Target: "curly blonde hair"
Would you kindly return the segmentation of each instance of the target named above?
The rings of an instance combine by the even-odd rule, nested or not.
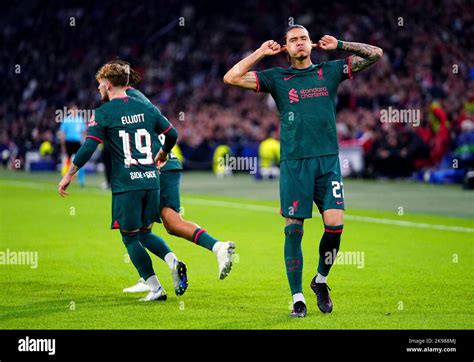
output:
[[[130,77],[130,66],[127,64],[110,63],[106,63],[97,71],[96,76],[96,80],[105,79],[110,81],[113,86],[120,87],[124,87],[129,85]]]

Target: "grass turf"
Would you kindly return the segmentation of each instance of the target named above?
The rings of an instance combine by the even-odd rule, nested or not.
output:
[[[208,185],[217,182],[211,175],[185,175],[182,204],[185,208],[185,218],[194,221],[222,240],[234,240],[237,246],[234,267],[229,277],[222,281],[217,278],[217,263],[213,254],[184,240],[167,235],[159,224],[154,227],[154,232],[164,236],[174,251],[188,266],[190,287],[183,297],[174,296],[170,272],[162,261],[152,256],[157,274],[168,293],[168,301],[142,304],[136,301],[142,295],[122,293],[121,289],[135,283],[138,277],[133,265],[129,262],[118,232],[109,230],[111,194],[96,187],[81,189],[72,184],[70,197],[61,200],[56,191],[57,175],[39,176],[1,171],[0,176],[0,251],[38,251],[38,267],[34,269],[26,265],[0,265],[0,329],[326,329],[471,329],[474,325],[473,231],[472,210],[459,210],[465,218],[437,215],[436,208],[430,212],[397,214],[398,199],[393,200],[393,210],[349,208],[340,251],[363,251],[365,265],[334,265],[329,279],[335,308],[332,314],[324,315],[318,311],[309,283],[316,270],[318,245],[322,230],[320,218],[307,219],[303,242],[304,264],[304,292],[310,309],[306,319],[288,319],[291,298],[287,284],[283,260],[283,222],[278,213],[277,193],[265,199],[255,188],[277,191],[275,184],[252,187],[247,178],[239,177],[231,181],[219,181],[224,192],[220,193]],[[346,180],[346,199],[351,200],[351,183],[357,191],[356,198],[366,199],[368,205],[377,205],[377,197],[372,188],[381,188],[380,184]],[[453,200],[454,205],[440,205],[441,214],[447,207],[456,210],[456,199],[472,205],[472,195],[460,190],[439,187],[433,192],[443,200]],[[425,228],[357,220],[355,216],[428,224]],[[412,192],[412,184],[402,183],[387,183],[384,193],[394,189],[401,195]],[[430,225],[460,226],[468,229],[462,231],[432,229]],[[419,191],[418,198],[424,201],[427,195]]]

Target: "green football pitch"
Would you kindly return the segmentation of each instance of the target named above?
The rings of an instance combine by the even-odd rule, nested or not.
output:
[[[153,256],[156,273],[170,296],[166,302],[140,303],[136,300],[143,295],[121,293],[122,289],[135,283],[139,276],[128,259],[118,231],[109,230],[111,196],[109,191],[101,190],[102,175],[88,177],[88,187],[70,186],[71,195],[64,200],[59,197],[56,190],[59,174],[32,174],[2,170],[0,174],[0,262],[0,329],[472,329],[474,325],[474,266],[473,253],[474,231],[474,193],[462,190],[459,186],[435,186],[402,181],[345,181],[346,213],[340,258],[328,278],[334,304],[333,314],[324,315],[318,311],[309,283],[316,270],[322,226],[319,215],[306,221],[303,242],[304,264],[304,291],[308,304],[308,318],[294,320],[288,317],[291,299],[283,261],[283,220],[279,214],[278,182],[256,182],[245,174],[220,180],[207,173],[186,173],[182,184],[182,202],[185,218],[197,223],[221,240],[233,240],[237,246],[233,269],[227,280],[219,280],[215,255],[189,242],[167,235],[161,225],[155,225],[154,232],[165,237],[173,250],[188,266],[189,288],[183,297],[175,297],[170,273],[165,263]],[[37,263],[21,264],[10,257],[22,251],[38,256]]]

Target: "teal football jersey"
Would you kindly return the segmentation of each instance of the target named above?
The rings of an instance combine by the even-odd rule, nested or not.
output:
[[[278,67],[256,72],[257,86],[257,91],[270,93],[274,99],[278,108],[280,117],[281,160],[298,159],[327,155],[338,154],[338,142],[336,128],[336,102],[337,88],[341,81],[352,77],[347,59],[313,64],[306,69],[284,68]]]
[[[173,127],[153,105],[127,96],[122,98],[115,98],[96,109],[94,115],[89,122],[88,137],[104,142],[110,150],[112,158],[112,166],[111,185],[113,193],[136,190],[159,189],[159,173],[154,161],[154,156],[161,147],[157,135],[164,133]]]
[[[160,172],[164,172],[174,170],[182,170],[183,168],[182,164],[178,158],[171,151],[168,155],[168,160],[164,166],[160,170]],[[140,91],[134,88],[129,88],[125,91],[129,96],[143,101],[152,104],[150,100]],[[163,145],[165,140],[166,135],[158,135],[158,141]],[[162,116],[164,118],[168,121],[164,115],[163,116],[157,107],[156,107],[158,111]]]

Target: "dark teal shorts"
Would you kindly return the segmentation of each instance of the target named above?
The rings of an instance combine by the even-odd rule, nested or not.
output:
[[[160,172],[160,211],[165,207],[171,208],[172,209],[179,213],[180,211],[180,183],[182,174],[181,170],[175,170],[171,171]]]
[[[312,217],[313,202],[316,204],[320,213],[329,209],[344,209],[344,200],[343,185],[338,154],[317,157],[293,160],[286,160],[281,162],[280,167],[280,198],[281,212],[282,216],[290,218],[299,218],[304,219]]]
[[[160,189],[153,189],[149,190],[140,190],[117,193],[112,195],[112,221],[111,228],[129,231],[146,228],[153,222],[160,222],[160,208],[159,210],[160,193]]]

